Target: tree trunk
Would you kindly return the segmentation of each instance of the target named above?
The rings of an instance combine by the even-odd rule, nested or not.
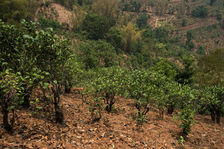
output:
[[[52,90],[54,95],[54,102],[53,100],[55,111],[55,115],[56,123],[61,123],[59,124],[63,123],[64,118],[63,113],[59,107],[60,99],[60,87],[58,85],[54,85],[56,86],[53,86]]]
[[[7,108],[9,107],[3,106],[2,109],[3,119],[3,123],[4,127],[7,132],[10,132],[12,128],[11,127],[8,122],[8,112]]]
[[[113,104],[115,103],[114,99],[114,95],[110,95],[109,93],[106,93],[106,102],[107,106],[106,104],[106,110],[107,112],[111,112],[112,110]]]
[[[58,104],[54,104],[55,106],[55,115],[56,123],[58,123],[62,124],[64,119],[63,113],[59,107]]]
[[[42,88],[43,98],[43,100],[47,100],[46,93],[46,89]]]
[[[31,87],[33,86],[29,87],[26,85],[23,86],[25,90],[24,90],[23,94],[24,98],[24,101],[22,105],[25,109],[28,109],[30,106],[30,97],[32,93],[33,87]]]
[[[169,105],[168,108],[168,109],[167,113],[171,115],[172,114],[174,110],[174,106],[173,105]]]
[[[221,111],[220,110],[216,110],[216,123],[219,124],[220,124],[221,116]]]
[[[71,88],[68,81],[65,81],[65,93],[70,93],[71,92]]]
[[[29,93],[25,93],[24,100],[23,105],[22,103],[23,108],[28,109],[30,106],[30,101],[29,103],[30,95]]]
[[[211,108],[210,107],[211,118],[214,123],[215,123],[216,118],[215,111]]]
[[[4,128],[8,133],[12,133],[13,130],[12,130],[14,122],[14,110],[13,112],[13,116],[11,120],[11,124],[10,125],[8,116],[9,112],[8,109],[8,105],[6,102],[2,107],[3,120],[3,124]]]

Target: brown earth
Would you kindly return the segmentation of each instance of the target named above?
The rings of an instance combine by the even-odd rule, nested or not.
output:
[[[26,111],[24,110],[16,110],[17,116],[13,135],[10,135],[5,132],[1,125],[0,132],[0,148],[10,148],[8,149],[22,148],[26,149],[30,148],[38,148],[42,149],[47,148],[63,148],[70,149],[74,148],[83,149],[96,149],[100,148],[105,149],[111,149],[115,148],[122,149],[134,148],[139,149],[170,149],[174,148],[209,149],[220,149],[224,148],[224,127],[223,122],[221,125],[213,124],[208,116],[197,115],[196,118],[197,123],[193,126],[192,131],[189,135],[188,138],[184,144],[180,144],[179,134],[181,130],[171,116],[165,115],[164,119],[162,120],[158,118],[158,111],[153,107],[147,115],[147,121],[142,126],[138,126],[133,118],[133,114],[137,111],[133,105],[133,99],[129,99],[119,98],[115,104],[115,108],[114,112],[110,113],[103,112],[102,119],[98,122],[92,124],[90,114],[88,108],[88,104],[83,102],[80,95],[73,90],[73,93],[64,95],[62,97],[62,102],[65,119],[65,121],[62,125],[54,123],[53,114],[50,106],[44,108],[45,112],[42,110],[36,111],[34,107]],[[2,125],[2,119],[1,117],[0,122]]]
[[[53,3],[51,3],[48,7],[44,6],[37,9],[36,16],[37,18],[34,20],[38,21],[37,20],[38,17],[42,17],[56,20],[61,24],[65,23],[67,24],[69,29],[71,29],[73,26],[72,19],[73,15],[71,11],[68,10],[64,7],[59,4]]]

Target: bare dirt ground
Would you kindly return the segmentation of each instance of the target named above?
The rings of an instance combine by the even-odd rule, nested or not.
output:
[[[51,4],[47,7],[42,7],[37,9],[36,16],[38,16],[39,15],[38,12],[42,12],[39,14],[42,14],[38,17],[42,17],[47,18],[45,17],[56,20],[61,24],[65,23],[67,24],[69,29],[72,29],[73,25],[72,20],[72,12],[68,10],[64,7],[59,4],[53,3]],[[37,21],[37,17],[35,20]]]
[[[147,115],[147,121],[142,126],[138,126],[136,122],[133,118],[133,114],[137,111],[133,105],[133,99],[129,99],[119,98],[115,104],[115,108],[114,112],[110,113],[103,112],[102,118],[99,122],[91,123],[89,110],[88,109],[88,104],[82,102],[81,96],[74,93],[63,95],[62,98],[62,102],[65,119],[65,121],[62,125],[54,123],[53,114],[48,111],[52,111],[50,106],[44,108],[45,110],[40,110],[35,113],[33,108],[26,111],[22,110],[16,110],[17,116],[13,135],[7,134],[1,126],[0,129],[0,148],[7,148],[12,149],[21,148],[26,149],[37,148],[41,149],[48,148],[63,148],[70,149],[74,148],[81,149],[126,149],[130,148],[141,149],[173,149],[177,148],[202,149],[224,149],[224,131],[223,118],[221,125],[213,124],[208,116],[196,116],[197,123],[193,126],[192,131],[189,135],[188,138],[184,144],[180,144],[179,138],[179,134],[181,130],[171,116],[165,115],[164,119],[162,120],[158,118],[158,111],[152,108]],[[0,120],[0,124],[2,124],[2,117]]]

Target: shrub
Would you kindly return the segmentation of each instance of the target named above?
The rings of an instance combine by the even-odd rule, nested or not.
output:
[[[44,28],[50,28],[57,29],[61,29],[62,27],[60,23],[56,21],[51,19],[39,18],[38,21],[39,22],[41,27]]]
[[[127,76],[128,81],[127,84],[127,90],[130,96],[130,97],[135,99],[135,106],[138,111],[137,114],[137,120],[142,120],[140,121],[141,123],[144,119],[146,114],[149,112],[150,96],[152,94],[153,88],[151,84],[150,83],[150,74],[148,73],[149,72],[136,70],[131,72],[131,74]]]
[[[13,127],[15,120],[15,115],[14,108],[18,105],[19,101],[18,94],[19,96],[20,90],[19,85],[20,75],[18,74],[13,73],[12,70],[8,69],[4,70],[6,71],[0,72],[0,103],[2,111],[3,119],[3,125],[6,131],[10,133],[11,133],[13,129]],[[10,121],[9,123],[9,113],[11,110],[13,115]]]
[[[204,6],[197,6],[199,7],[195,7],[197,8],[193,10],[192,13],[193,16],[196,17],[204,18],[208,16],[208,8]]]
[[[88,14],[84,20],[82,24],[82,29],[84,32],[85,30],[87,34],[87,38],[93,40],[103,39],[105,35],[108,31],[110,27],[107,18],[106,18],[102,16],[100,16],[96,14]]]
[[[139,28],[143,28],[147,26],[148,24],[148,22],[149,16],[148,16],[144,14],[142,15],[141,15],[137,18],[136,23]]]

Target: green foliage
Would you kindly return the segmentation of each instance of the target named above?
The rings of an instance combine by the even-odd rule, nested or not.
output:
[[[136,23],[139,28],[145,28],[148,24],[148,18],[149,20],[150,16],[148,16],[144,14],[142,15],[141,15],[137,18]]]
[[[178,113],[182,122],[180,126],[181,129],[182,127],[183,131],[183,135],[188,135],[190,133],[191,129],[192,125],[193,127],[194,121],[194,115],[195,111],[194,111],[189,108],[186,108],[184,109],[180,112]]]
[[[200,55],[204,55],[205,53],[205,48],[204,48],[201,46],[199,46],[197,50],[197,53]]]
[[[158,61],[154,67],[152,67],[152,70],[162,74],[166,76],[168,78],[174,79],[176,77],[177,73],[177,66],[175,66],[175,64],[171,62],[166,59],[164,59],[162,58],[159,62]]]
[[[176,107],[178,102],[179,102],[180,98],[181,85],[174,81],[177,74],[176,66],[174,65],[172,65],[172,63],[165,59],[163,59],[155,65],[151,70],[155,72],[156,77],[154,76],[150,78],[152,79],[154,86],[155,84],[154,91],[152,98],[154,104],[159,108],[160,112],[160,117],[163,118],[163,115],[165,108],[168,110],[168,114],[172,114]],[[161,79],[158,80],[156,79],[157,77]]]
[[[1,0],[0,3],[0,7],[3,8],[5,8],[0,10],[0,19],[1,19],[6,22],[14,23],[18,23],[23,19],[32,19],[33,13],[36,9],[36,1],[32,1],[32,2],[25,0]]]
[[[106,18],[102,16],[100,16],[96,14],[88,14],[84,20],[82,26],[82,30],[87,34],[87,38],[93,40],[103,39],[105,36],[105,35],[108,31],[110,27],[109,28],[109,23],[107,19],[108,18]]]
[[[216,13],[216,17],[218,21],[221,21],[223,18],[222,12],[218,11]]]
[[[119,49],[123,48],[122,47],[122,43],[121,32],[118,28],[114,27],[110,28],[110,29],[106,35],[105,40],[106,38],[106,41],[112,45],[116,50],[118,54]]]
[[[105,107],[108,112],[111,112],[113,106],[116,101],[115,95],[116,96],[122,95],[123,91],[124,93],[125,81],[125,76],[126,72],[122,69],[120,68],[116,68],[113,67],[109,68],[104,68],[99,70],[98,75],[96,78],[91,84],[94,94],[104,100],[106,107]]]
[[[104,16],[107,20],[110,26],[114,26],[117,22],[119,18],[120,14],[121,16],[120,9],[120,0],[97,0],[93,2],[92,7],[93,11],[101,16]]]
[[[186,19],[182,19],[182,27],[185,27],[187,24],[187,20]]]
[[[123,4],[122,12],[123,11],[134,11],[134,9],[132,5],[129,3],[127,2]]]
[[[140,71],[136,70],[137,71],[132,71],[132,73],[131,74],[127,76],[128,81],[127,82],[127,89],[130,96],[130,97],[135,99],[135,106],[137,109],[138,110],[137,117],[141,119],[142,118],[147,114],[149,110],[150,96],[152,93],[152,88],[153,88],[151,84],[150,83],[150,75],[148,72],[144,71]]]
[[[137,30],[136,26],[130,22],[131,23],[129,23],[125,26],[122,27],[121,30],[122,43],[124,51],[129,53],[134,52],[136,52],[136,47],[138,43],[141,39],[141,32]]]
[[[19,98],[18,99],[21,90],[19,87],[20,79],[20,75],[18,72],[17,74],[13,73],[11,69],[7,69],[5,70],[0,72],[0,103],[2,111],[3,119],[3,123],[5,130],[6,130],[11,133],[12,131],[15,119],[14,118],[14,108],[18,105],[20,101]],[[8,115],[10,111],[13,111],[13,116],[9,124],[9,119]]]
[[[58,105],[60,101],[61,88],[64,82],[66,74],[69,74],[68,66],[69,64],[67,62],[72,52],[68,45],[70,45],[68,41],[57,38],[54,34],[52,30],[48,30],[44,31],[43,30],[37,31],[37,27],[35,23],[27,22],[23,20],[20,28],[10,25],[6,25],[2,22],[0,22],[0,38],[2,39],[0,43],[1,50],[0,59],[1,63],[0,68],[1,72],[10,69],[12,73],[20,75],[19,82],[20,93],[19,95],[20,103],[27,109],[30,105],[30,97],[34,88],[41,84],[45,90],[50,83],[52,85],[51,89],[54,96],[52,100],[55,107],[56,117],[57,123],[62,121],[61,117],[62,115],[59,109]]]
[[[159,27],[154,30],[154,37],[160,42],[164,43],[168,42],[168,33],[169,33],[168,29],[163,26]]]
[[[212,121],[217,123],[220,124],[220,119],[223,112],[224,114],[223,108],[222,108],[224,105],[224,87],[223,83],[219,84],[221,85],[217,85],[206,87],[202,89],[201,90],[201,94],[202,96],[200,101],[201,101],[202,106],[206,107],[206,109],[210,111],[210,113]]]
[[[223,100],[223,74],[224,70],[222,64],[224,59],[223,58],[224,53],[222,49],[218,49],[214,51],[213,51],[209,54],[201,57],[199,60],[198,66],[198,71],[196,75],[196,79],[200,87],[204,87],[202,89],[202,100],[201,98],[204,107],[205,107],[210,111],[211,117],[214,122],[220,123],[220,116],[223,111],[222,112]]]
[[[180,92],[181,99],[182,101],[180,103],[180,109],[181,107],[179,114],[178,112],[179,118],[175,117],[177,118],[173,117],[177,120],[180,120],[181,122],[181,123],[179,127],[182,128],[182,132],[184,137],[185,137],[190,133],[191,129],[191,128],[194,124],[195,123],[194,118],[195,113],[198,108],[197,100],[198,98],[198,91],[193,89],[188,86],[183,86]]]
[[[224,59],[224,50],[220,49],[219,49],[212,51],[210,54],[203,56],[199,59],[199,64],[198,62],[199,67],[198,70],[199,68],[197,75],[197,80],[201,87],[202,86],[207,86],[218,85],[223,81],[223,77],[224,69],[222,63],[223,65]]]
[[[95,97],[92,102],[91,100],[89,103],[89,112],[91,113],[92,123],[96,121],[99,121],[100,120],[102,116],[101,111],[102,111],[102,107],[101,98],[99,97]]]
[[[123,5],[122,10],[125,11],[136,12],[140,12],[140,9],[142,5],[141,2],[140,2],[136,0],[130,0],[132,1],[123,3]]]
[[[151,26],[147,26],[146,28],[142,33],[143,40],[144,39],[149,38],[153,38],[154,37],[153,32],[153,30]]]
[[[81,57],[79,58],[83,58],[79,61],[82,61],[85,65],[86,69],[90,69],[98,67],[108,67],[116,65],[116,58],[115,54],[116,52],[114,47],[110,44],[102,40],[97,40],[99,41],[88,41],[85,43],[81,44],[80,48],[81,52]]]
[[[184,67],[181,69],[179,69],[176,77],[176,81],[181,84],[186,85],[186,84],[191,85],[194,83],[194,79],[193,77],[196,71],[195,68],[195,63],[194,65],[195,59],[190,57],[184,56],[183,55],[181,59]]]
[[[193,39],[193,35],[192,31],[188,31],[186,35],[187,39],[186,44],[186,48],[190,50],[191,50],[195,47],[194,44],[193,40],[191,39]]]
[[[195,17],[197,17],[204,18],[208,16],[208,8],[202,5],[197,7],[192,11],[192,15]]]
[[[210,0],[210,4],[211,6],[218,0]]]
[[[44,28],[49,28],[50,27],[54,29],[61,29],[62,27],[59,22],[58,22],[54,20],[42,18],[39,18],[38,21],[39,22],[41,27]]]

